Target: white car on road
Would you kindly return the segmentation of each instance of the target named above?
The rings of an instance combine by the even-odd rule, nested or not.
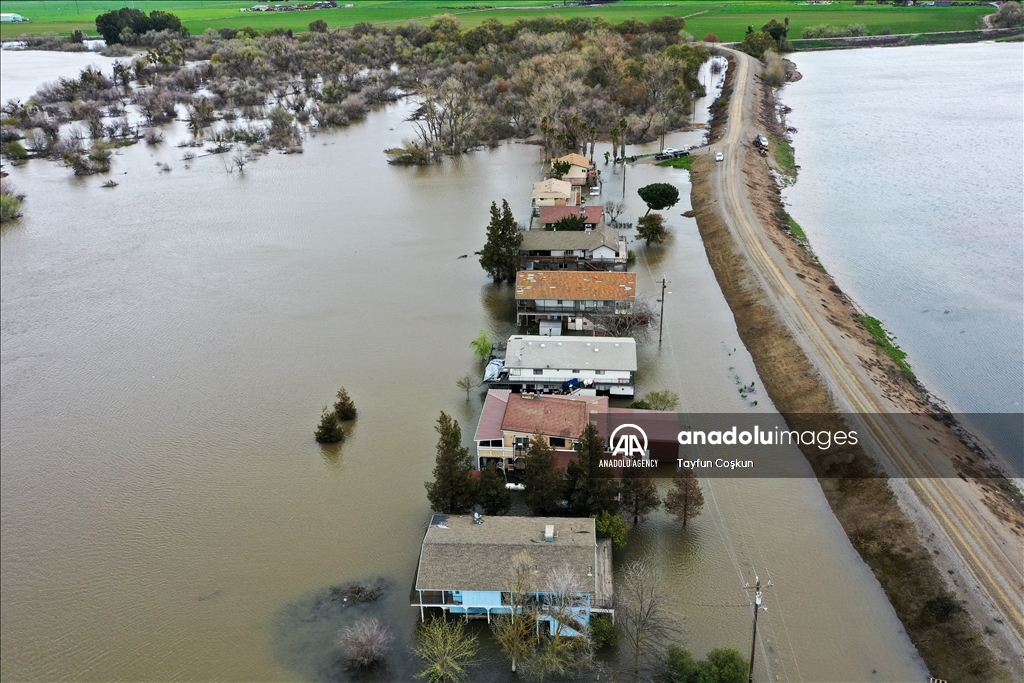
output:
[[[722,152],[718,152],[715,154],[715,158],[716,162],[719,162],[724,160],[724,155]]]

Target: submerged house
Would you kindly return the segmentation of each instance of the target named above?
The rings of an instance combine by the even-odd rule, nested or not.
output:
[[[516,293],[517,323],[520,327],[543,321],[553,321],[565,323],[570,330],[583,330],[592,329],[593,318],[597,316],[626,314],[631,312],[636,299],[637,273],[625,272],[593,272],[562,270],[540,271],[520,270],[516,278]]]
[[[509,340],[501,367],[485,377],[485,381],[494,388],[509,388],[525,392],[561,393],[577,390],[621,396],[633,396],[637,366],[636,343],[633,338],[564,336],[514,335]]]
[[[607,225],[600,223],[594,229],[581,231],[528,230],[520,233],[522,237],[519,248],[522,270],[625,270],[628,258],[627,240]],[[546,207],[541,209],[542,220]]]
[[[427,610],[439,610],[469,618],[490,619],[498,614],[510,612],[508,593],[514,556],[522,552],[529,553],[536,569],[530,592],[532,605],[537,609],[539,627],[546,626],[553,634],[558,624],[548,605],[554,596],[549,577],[553,570],[569,569],[576,576],[579,592],[573,594],[573,619],[588,625],[592,612],[612,613],[613,584],[610,539],[597,539],[594,520],[590,518],[556,518],[500,516],[488,517],[434,514],[431,519],[422,542],[413,595],[413,607],[419,608],[421,619],[425,619]],[[577,635],[576,631],[562,626],[563,635]]]
[[[608,397],[592,395],[559,395],[517,394],[508,389],[490,389],[487,394],[474,438],[476,445],[476,464],[478,469],[485,469],[493,462],[509,478],[519,477],[528,465],[526,456],[531,437],[537,434],[553,449],[559,466],[564,468],[576,455],[574,448],[577,439],[594,414],[608,412]]]

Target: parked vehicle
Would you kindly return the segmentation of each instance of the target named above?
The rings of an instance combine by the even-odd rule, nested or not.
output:
[[[724,155],[722,152],[718,152],[715,154],[715,158],[716,162],[720,162],[724,160]]]

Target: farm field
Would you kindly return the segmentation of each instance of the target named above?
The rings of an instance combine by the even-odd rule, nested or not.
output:
[[[803,27],[824,23],[839,25],[863,22],[871,34],[887,28],[894,33],[909,33],[981,29],[981,17],[995,11],[992,7],[900,7],[854,4],[852,0],[824,6],[792,2],[741,2],[719,3],[685,0],[658,3],[630,0],[599,7],[563,7],[548,0],[508,0],[490,5],[481,0],[350,0],[337,9],[294,12],[240,12],[256,2],[222,1],[157,1],[132,3],[135,7],[148,11],[159,9],[177,14],[193,35],[211,28],[252,26],[257,29],[285,28],[302,33],[314,19],[323,19],[331,26],[347,26],[362,22],[390,25],[415,20],[428,24],[432,17],[445,12],[455,14],[466,28],[475,26],[490,18],[510,23],[518,18],[600,16],[614,24],[630,17],[646,21],[668,14],[687,17],[686,30],[698,38],[712,32],[724,41],[740,41],[748,25],[759,27],[771,19],[791,18],[790,38],[798,38]],[[95,16],[127,4],[110,0],[1,0],[0,11],[20,14],[31,19],[27,23],[0,25],[0,38],[9,39],[20,35],[54,32],[67,34],[76,29],[95,35]]]

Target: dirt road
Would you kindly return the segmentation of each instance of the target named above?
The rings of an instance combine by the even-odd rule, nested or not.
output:
[[[900,388],[863,332],[850,329],[848,311],[836,311],[844,303],[813,285],[794,252],[794,244],[773,225],[753,188],[768,175],[765,160],[758,157],[749,143],[759,131],[760,84],[755,76],[760,64],[743,54],[729,51],[736,64],[726,127],[720,140],[710,147],[724,153],[724,161],[716,163],[710,181],[716,211],[727,226],[746,262],[748,276],[754,277],[777,316],[793,336],[831,394],[839,412],[857,414],[866,438],[866,450],[887,470],[901,507],[915,522],[920,536],[934,546],[936,555],[949,555],[938,564],[952,576],[953,590],[984,629],[988,643],[1016,680],[1024,680],[1024,557],[1019,510],[998,508],[980,483],[959,478],[952,459],[960,459],[967,449],[927,418],[913,421],[895,415],[922,412],[922,398]],[[949,458],[936,458],[937,451]]]

